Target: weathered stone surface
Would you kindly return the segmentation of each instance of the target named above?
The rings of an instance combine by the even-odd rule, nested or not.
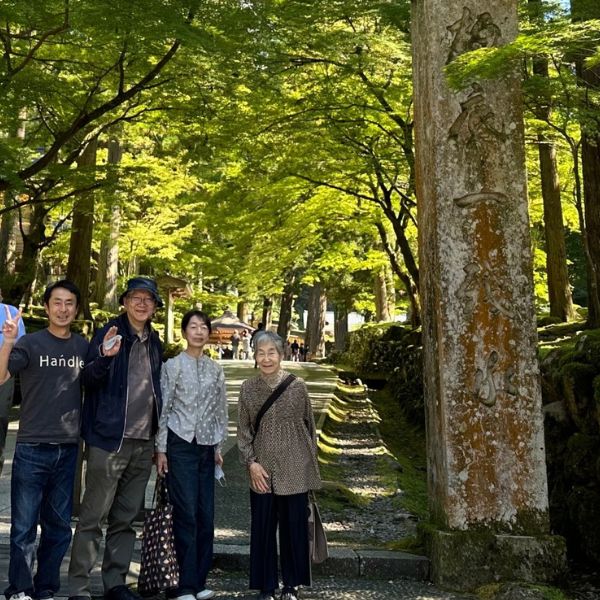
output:
[[[357,550],[360,568],[360,575],[365,577],[376,578],[386,578],[393,579],[404,578],[424,581],[429,579],[429,559],[426,557],[400,552],[395,552],[371,550]]]
[[[555,580],[564,573],[566,561],[566,547],[563,538],[556,536],[521,536],[495,535],[487,531],[467,531],[447,532],[437,530],[429,532],[427,541],[430,554],[432,579],[442,586],[457,590],[471,590],[490,582],[499,581],[518,581],[539,582]]]
[[[545,463],[540,381],[537,357],[524,149],[522,105],[517,67],[496,79],[466,82],[462,90],[449,89],[443,68],[469,50],[501,46],[513,40],[517,33],[517,0],[421,0],[413,3],[413,47],[417,189],[418,193],[425,394],[427,417],[430,506],[437,531],[432,532],[431,555],[434,581],[464,590],[491,580],[520,578],[545,580],[565,562],[564,550],[557,551],[563,541],[543,537],[548,531],[548,494]],[[520,562],[524,545],[534,552],[530,563]],[[494,534],[512,534],[501,538]]]
[[[451,529],[467,529],[475,524],[501,526],[507,531],[545,530],[547,526],[547,488],[545,471],[543,429],[533,301],[520,83],[516,72],[499,79],[473,83],[456,92],[448,88],[443,67],[467,50],[502,45],[512,40],[517,32],[517,1],[492,1],[422,0],[414,3],[413,31],[420,250],[424,315],[423,342],[429,445],[429,473],[433,515],[438,524]],[[521,514],[527,514],[527,523],[518,522]]]
[[[329,558],[321,564],[314,564],[312,567],[313,573],[317,575],[338,575],[342,576],[355,577],[359,576],[360,572],[359,558],[357,554],[354,550],[347,548],[341,548],[329,547]]]

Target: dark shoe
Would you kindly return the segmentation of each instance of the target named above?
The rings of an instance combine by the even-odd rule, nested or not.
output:
[[[68,600],[91,600],[90,596],[76,595],[72,596],[70,596],[69,595]]]
[[[266,592],[262,591],[257,595],[257,600],[275,600],[274,596],[274,592]]]
[[[120,585],[112,588],[107,592],[105,594],[105,600],[142,600],[141,596],[132,591],[128,586],[124,585]]]
[[[281,600],[298,600],[298,593],[297,589],[293,588],[284,588],[281,595]]]

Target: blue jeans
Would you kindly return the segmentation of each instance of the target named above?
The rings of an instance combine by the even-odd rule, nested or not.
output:
[[[169,591],[169,598],[187,594],[196,594],[205,589],[206,578],[212,563],[214,531],[214,491],[215,447],[211,445],[198,445],[195,441],[188,443],[169,430],[167,441],[168,473],[167,483],[170,499],[173,505],[173,530],[180,577],[178,589]]]
[[[11,522],[10,541],[9,586],[5,591],[6,598],[21,591],[37,598],[51,598],[60,588],[60,566],[71,539],[70,519],[72,510],[73,488],[78,449],[76,444],[17,443],[13,459],[11,486]],[[41,526],[41,535],[37,551],[37,572],[33,578],[34,549],[38,522]]]

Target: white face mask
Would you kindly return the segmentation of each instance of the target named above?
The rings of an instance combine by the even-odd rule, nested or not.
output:
[[[221,466],[219,465],[215,465],[215,470],[214,475],[217,482],[222,486],[226,486],[226,480],[224,472]]]

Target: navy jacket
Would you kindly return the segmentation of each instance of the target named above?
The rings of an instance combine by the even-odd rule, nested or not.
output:
[[[126,313],[111,320],[93,336],[86,359],[82,377],[85,388],[85,398],[83,406],[81,435],[87,444],[98,447],[110,452],[118,450],[122,443],[125,424],[128,384],[128,368],[130,351],[136,335],[131,328]],[[157,333],[150,327],[149,355],[155,399],[155,405],[153,413],[152,434],[156,433],[162,404],[160,384],[160,375],[162,363],[162,346]],[[100,355],[100,347],[107,330],[113,326],[117,326],[118,332],[122,336],[121,347],[117,355],[113,357],[104,357]]]

